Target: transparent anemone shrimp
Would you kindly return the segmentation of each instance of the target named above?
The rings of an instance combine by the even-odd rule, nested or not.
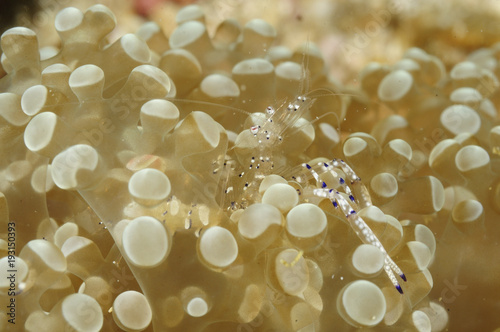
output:
[[[302,95],[297,97],[291,103],[284,103],[276,108],[268,106],[263,115],[251,117],[255,122],[238,136],[235,143],[237,149],[238,144],[245,140],[244,144],[253,147],[252,152],[240,161],[244,167],[232,176],[237,180],[227,182],[224,192],[228,202],[221,205],[229,210],[244,209],[250,204],[259,200],[258,186],[264,177],[271,174],[288,174],[283,176],[287,180],[295,182],[305,187],[314,182],[315,188],[307,192],[313,196],[330,200],[335,209],[340,209],[346,221],[363,243],[372,245],[382,252],[384,259],[383,268],[389,279],[400,294],[404,293],[395,275],[396,273],[403,281],[407,281],[405,274],[391,258],[378,238],[358,213],[359,210],[372,205],[368,190],[350,166],[342,160],[333,159],[330,163],[322,162],[315,164],[303,163],[298,167],[290,169],[278,167],[283,153],[281,148],[286,138],[291,136],[305,126],[312,125],[301,117],[311,106],[316,99]],[[242,185],[240,197],[236,197],[234,193],[236,184]],[[320,177],[326,173],[329,177],[328,184]],[[225,166],[231,163],[227,160]]]

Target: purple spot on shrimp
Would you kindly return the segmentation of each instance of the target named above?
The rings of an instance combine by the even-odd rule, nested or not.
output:
[[[322,188],[326,188],[326,186],[327,186],[325,182],[322,182]]]
[[[405,275],[403,274],[400,275],[401,279],[403,279],[406,283],[407,280]]]
[[[400,294],[403,294],[403,291],[400,285],[398,285],[400,284],[396,285],[396,288]]]
[[[311,166],[309,164],[305,164],[305,165],[307,169],[311,169]]]
[[[353,202],[355,202],[355,200],[353,196],[351,195],[349,195],[350,200]]]
[[[339,181],[341,185],[345,184],[345,180],[342,178],[340,178]]]

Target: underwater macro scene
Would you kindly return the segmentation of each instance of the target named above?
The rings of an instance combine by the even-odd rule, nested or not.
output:
[[[500,3],[495,1],[337,0],[139,0],[117,1],[26,0],[1,4],[0,135],[0,331],[60,332],[71,331],[287,332],[374,331],[500,331]]]

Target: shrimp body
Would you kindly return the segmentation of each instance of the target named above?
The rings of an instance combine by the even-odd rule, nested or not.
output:
[[[230,172],[237,176],[227,176],[225,194],[229,194],[226,200],[225,207],[234,210],[240,208],[244,208],[250,204],[259,200],[260,196],[258,192],[259,185],[265,176],[282,172],[287,167],[283,142],[294,133],[292,127],[311,106],[315,100],[304,96],[300,96],[290,103],[285,103],[276,108],[268,106],[264,113],[254,113],[249,117],[253,122],[250,128],[243,130],[238,136],[235,142],[234,151],[241,167],[239,169],[233,160],[227,160],[225,165],[235,169]],[[237,197],[235,192],[242,193]],[[234,188],[241,187],[241,191]]]

